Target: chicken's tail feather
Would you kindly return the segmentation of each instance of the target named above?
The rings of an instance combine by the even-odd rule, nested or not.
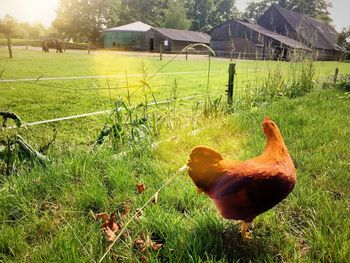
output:
[[[220,153],[208,147],[203,146],[199,146],[192,149],[188,163],[189,170],[189,174],[193,181],[199,189],[199,191],[202,191],[206,192],[210,190],[210,188],[217,179],[218,176],[224,174],[224,169],[220,163],[223,159]]]

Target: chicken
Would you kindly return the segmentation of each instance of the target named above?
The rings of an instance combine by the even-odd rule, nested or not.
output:
[[[206,146],[201,146],[195,147],[192,151],[188,162],[189,174],[194,183],[198,188],[198,192],[203,192],[211,198],[219,211],[224,218],[243,221],[241,232],[243,238],[249,239],[248,228],[247,224],[253,221],[256,216],[272,208],[288,196],[295,186],[296,180],[296,170],[278,127],[269,117],[266,117],[262,125],[267,141],[264,151],[260,156],[244,161],[232,161],[223,159],[220,153]]]

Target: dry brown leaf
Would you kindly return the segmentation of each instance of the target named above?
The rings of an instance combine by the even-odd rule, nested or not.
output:
[[[139,207],[137,210],[136,208],[137,215],[136,213],[136,218],[140,218],[141,217],[143,213],[141,209]]]
[[[130,202],[126,202],[128,203],[124,203],[122,209],[123,207],[123,210],[121,214],[121,217],[126,217],[129,213],[131,209],[131,205]]]
[[[144,255],[143,255],[139,257],[139,260],[144,263],[148,262],[148,258]]]
[[[95,217],[96,221],[97,219],[101,219],[105,222],[109,220],[110,218],[109,214],[105,212],[103,213],[101,213],[95,214]]]
[[[136,187],[137,185],[137,189],[138,193],[141,193],[145,191],[145,185],[143,184],[137,184]]]
[[[103,228],[103,231],[105,235],[107,241],[111,241],[111,242],[115,240],[116,238],[115,232],[113,231],[107,226],[106,228]]]
[[[106,220],[102,226],[102,229],[108,228],[114,232],[118,231],[119,227],[116,221],[115,215],[113,212],[110,217],[107,221]]]
[[[104,233],[107,241],[114,241],[116,237],[115,233],[120,229],[119,225],[116,221],[115,215],[113,212],[110,217],[109,214],[105,212],[104,213],[100,213],[96,214],[90,213],[94,216],[95,220],[102,219],[103,223],[102,228],[102,230]]]
[[[163,244],[161,243],[152,242],[152,249],[155,251],[157,251],[163,247]]]
[[[134,240],[134,244],[138,250],[138,251],[142,253],[146,252],[147,249],[150,248],[154,251],[157,251],[163,247],[163,244],[161,243],[153,242],[148,234],[146,237],[142,238],[138,238]]]

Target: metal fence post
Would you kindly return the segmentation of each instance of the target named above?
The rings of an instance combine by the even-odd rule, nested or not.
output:
[[[235,73],[235,68],[236,64],[235,63],[231,63],[230,62],[229,67],[228,74],[229,72],[228,82],[228,86],[227,84],[228,89],[226,90],[227,94],[227,101],[229,106],[232,106],[233,102],[234,83]]]

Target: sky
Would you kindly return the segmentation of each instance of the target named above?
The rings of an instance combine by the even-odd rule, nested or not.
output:
[[[13,16],[21,22],[40,22],[47,27],[51,26],[51,22],[55,19],[56,14],[55,12],[59,5],[59,0],[0,0],[0,19],[4,17],[7,14]],[[334,8],[330,9],[331,15],[334,21],[333,23],[336,27],[337,30],[350,25],[350,17],[349,13],[350,7],[350,0],[330,0]],[[237,7],[242,11],[244,10],[247,4],[251,0],[236,0]]]

